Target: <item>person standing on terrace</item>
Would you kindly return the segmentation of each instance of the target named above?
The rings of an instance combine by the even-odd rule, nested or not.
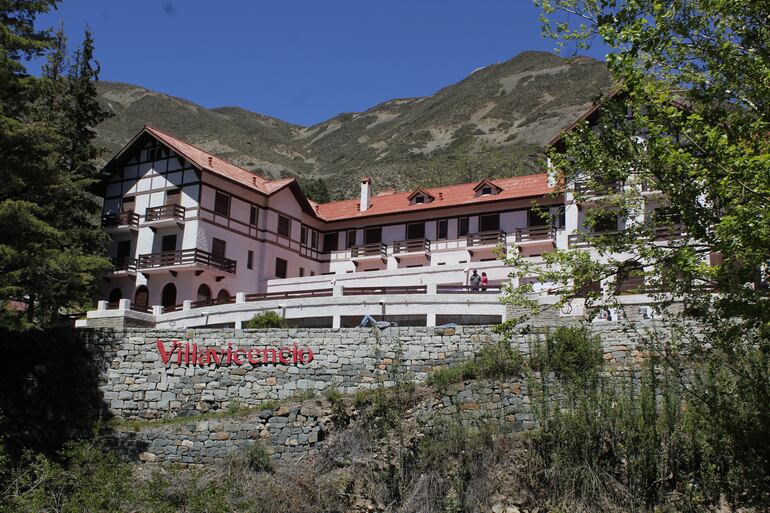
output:
[[[478,274],[476,269],[472,269],[472,274],[469,281],[470,283],[471,291],[475,291],[473,292],[479,291],[479,286],[481,285],[482,281],[481,277]]]

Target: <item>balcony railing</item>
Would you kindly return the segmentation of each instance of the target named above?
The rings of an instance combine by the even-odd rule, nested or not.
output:
[[[351,257],[355,258],[377,256],[384,258],[387,258],[387,246],[383,243],[371,243],[369,244],[351,246]]]
[[[415,253],[419,252],[426,253],[430,253],[430,240],[423,238],[419,239],[414,239],[397,241],[393,243],[393,254],[410,253]]]
[[[554,230],[552,226],[547,225],[545,226],[535,226],[523,228],[517,228],[515,234],[515,240],[517,243],[521,243],[537,241],[545,241],[554,239]]]
[[[608,230],[610,231],[592,232],[580,232],[568,235],[568,242],[569,246],[573,246],[586,245],[590,244],[593,239],[603,237],[609,238],[611,237],[622,236],[625,232],[622,230]]]
[[[177,204],[171,204],[158,207],[151,207],[146,209],[144,220],[146,222],[152,222],[172,219],[179,220],[184,220],[186,208]]]
[[[236,269],[236,261],[198,249],[188,249],[168,251],[140,255],[138,263],[138,269],[141,270],[159,267],[190,265],[200,265],[209,267],[231,273],[235,273]]]
[[[488,286],[482,289],[481,286],[459,285],[437,285],[437,294],[454,294],[485,293],[496,294],[501,292],[501,287],[497,285]]]
[[[236,296],[227,296],[225,297],[218,297],[212,298],[193,301],[191,303],[191,308],[196,308],[224,304],[233,304],[236,300]]]
[[[622,190],[622,184],[618,182],[605,184],[586,181],[575,181],[575,193],[585,197],[594,197],[606,195],[619,192]]]
[[[246,294],[245,298],[247,302],[254,301],[281,299],[303,298],[316,297],[331,297],[333,294],[333,289],[313,289],[311,290],[304,290],[290,291],[276,292],[262,293]]]
[[[423,285],[419,286],[410,286],[390,287],[386,286],[380,287],[343,287],[343,295],[363,295],[386,294],[427,294],[427,287]]]
[[[114,272],[136,272],[137,268],[137,260],[134,258],[125,257],[127,258],[120,258],[122,259],[113,258],[112,261],[114,268]]]
[[[655,227],[654,231],[654,235],[656,240],[662,240],[675,239],[682,238],[685,234],[685,229],[684,225],[680,224],[673,224],[671,225],[661,226]]]
[[[125,226],[138,226],[140,217],[138,213],[135,213],[132,209],[127,211],[118,213],[108,213],[103,215],[102,220],[102,226],[105,228]]]
[[[497,230],[498,231],[489,231],[470,234],[467,235],[467,246],[471,247],[474,246],[481,246],[505,244],[505,232]]]

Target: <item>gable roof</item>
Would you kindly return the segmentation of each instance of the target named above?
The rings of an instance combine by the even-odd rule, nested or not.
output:
[[[343,200],[317,205],[317,211],[320,218],[327,221],[339,221],[358,218],[452,207],[476,204],[484,204],[498,201],[542,196],[555,191],[549,186],[547,172],[530,175],[497,179],[493,183],[502,190],[499,194],[493,195],[477,196],[474,189],[476,182],[420,190],[435,198],[429,203],[420,203],[412,204],[409,199],[415,192],[399,192],[381,196],[377,195],[370,198],[370,208],[362,213],[358,208],[358,199]]]
[[[105,166],[110,167],[116,162],[122,161],[134,145],[144,137],[150,136],[160,141],[182,157],[191,162],[194,167],[221,177],[242,186],[256,191],[265,196],[269,196],[287,187],[293,192],[303,210],[314,215],[315,211],[302,192],[295,178],[286,178],[274,180],[269,180],[210,153],[163,131],[146,124],[141,131]]]
[[[435,197],[424,189],[422,188],[416,188],[407,198],[410,202],[413,198],[419,195],[423,195],[428,198],[433,199],[435,199]]]
[[[489,179],[484,178],[481,182],[479,182],[472,190],[477,191],[481,188],[487,185],[491,186],[499,190],[502,190],[502,187],[501,187],[494,182]]]

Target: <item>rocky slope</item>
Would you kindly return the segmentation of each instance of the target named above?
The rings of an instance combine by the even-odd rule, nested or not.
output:
[[[610,86],[609,73],[602,62],[582,57],[566,59],[545,52],[525,52],[508,61],[487,66],[473,72],[466,78],[427,97],[395,99],[359,113],[345,113],[313,126],[304,127],[235,107],[207,109],[187,101],[128,84],[101,82],[98,88],[101,100],[115,115],[98,127],[98,143],[106,147],[105,158],[115,153],[146,123],[168,131],[257,173],[275,177],[324,178],[334,197],[355,195],[359,176],[371,175],[377,188],[410,188],[416,185],[436,185],[475,180],[487,176],[507,176],[537,172],[539,168],[538,155],[542,146],[589,107],[593,97]]]

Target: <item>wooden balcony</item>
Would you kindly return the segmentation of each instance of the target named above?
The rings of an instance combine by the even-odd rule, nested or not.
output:
[[[590,232],[581,232],[570,234],[568,237],[568,244],[570,247],[585,246],[590,245],[592,240],[598,238],[607,238],[621,236],[624,234],[624,230],[610,230],[612,231]]]
[[[186,208],[177,204],[171,204],[158,207],[150,207],[145,210],[144,223],[159,223],[164,221],[179,222],[184,222]]]
[[[102,227],[106,229],[112,229],[110,230],[125,228],[129,229],[133,227],[138,227],[140,219],[140,215],[132,210],[118,213],[107,213],[102,216]]]
[[[128,257],[128,258],[117,259],[113,257],[112,262],[114,267],[113,274],[119,274],[123,273],[128,274],[135,274],[137,270],[137,259]]]
[[[161,269],[176,268],[208,268],[231,273],[236,273],[236,261],[201,250],[196,248],[161,252],[140,255],[138,262],[138,270],[145,272]]]
[[[543,226],[534,226],[523,228],[517,228],[515,232],[515,242],[518,247],[530,246],[540,246],[553,247],[555,244],[555,229],[550,225]]]
[[[494,231],[480,232],[467,235],[466,239],[468,247],[476,247],[504,245],[506,241],[505,232],[498,230]]]
[[[430,254],[430,242],[428,239],[423,238],[419,239],[415,239],[396,241],[393,244],[393,255],[402,254],[415,253],[426,254]]]
[[[576,181],[574,185],[574,191],[582,200],[587,201],[615,193],[621,192],[623,189],[623,185],[619,182],[603,184],[589,181]]]
[[[351,246],[351,258],[376,258],[387,259],[387,246],[383,243],[371,243],[369,244]]]
[[[684,238],[686,234],[684,225],[680,224],[670,224],[672,225],[659,226],[654,228],[654,236],[655,240],[671,240]]]

